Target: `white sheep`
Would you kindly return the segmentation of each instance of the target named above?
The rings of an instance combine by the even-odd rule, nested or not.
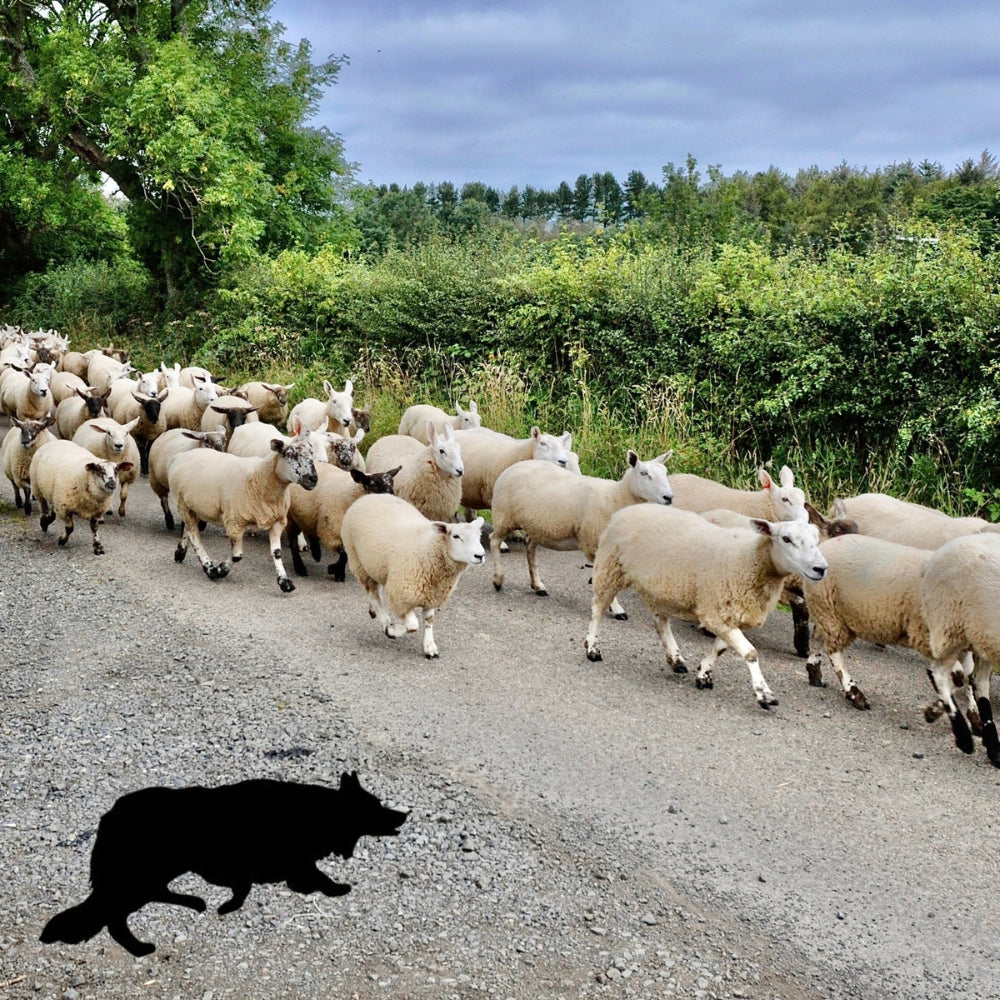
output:
[[[127,378],[134,369],[128,360],[117,354],[108,355],[101,350],[87,352],[88,360],[85,380],[88,385],[103,388],[122,378]]]
[[[311,430],[326,430],[343,434],[354,423],[353,402],[353,381],[347,378],[344,390],[336,391],[328,380],[324,380],[323,388],[329,398],[324,402],[313,397],[307,397],[294,406],[289,415],[289,420],[295,417],[300,421],[302,426],[307,427]]]
[[[514,529],[521,529],[527,536],[525,547],[531,589],[541,597],[548,592],[537,571],[537,551],[539,547],[558,550],[581,550],[589,563],[594,561],[600,537],[612,514],[623,507],[638,503],[671,504],[673,495],[669,485],[665,463],[672,455],[671,450],[648,461],[641,461],[634,450],[627,449],[625,474],[617,481],[589,476],[579,476],[550,462],[534,460],[516,463],[502,472],[495,482],[492,500],[493,531],[490,537],[494,588],[499,591],[503,586],[504,573],[500,556],[501,544]],[[615,597],[611,609],[616,618],[625,619],[627,615]]]
[[[71,397],[80,391],[87,392],[89,388],[84,380],[78,376],[70,372],[56,370],[51,377],[49,388],[53,398],[53,404],[57,407],[65,399]]]
[[[450,523],[429,520],[408,502],[395,496],[368,494],[357,499],[345,513],[341,528],[341,536],[351,570],[369,596],[369,612],[390,639],[418,629],[416,608],[423,608],[423,652],[428,659],[439,656],[432,632],[436,611],[444,605],[466,567],[484,562],[485,553],[480,536],[483,520],[478,517],[470,523]]]
[[[256,408],[248,401],[239,396],[230,394],[221,396],[209,405],[202,414],[200,430],[212,430],[220,424],[226,425],[227,435],[231,437],[233,430],[249,421],[256,413]]]
[[[121,485],[118,515],[124,518],[126,514],[126,505],[129,489],[138,476],[140,459],[139,448],[131,433],[138,423],[138,419],[123,425],[110,418],[95,418],[84,422],[72,437],[73,442],[89,450],[96,456],[113,462],[129,464],[130,469],[119,474],[119,480]]]
[[[228,453],[245,457],[267,457],[271,449],[271,441],[277,439],[290,440],[270,422],[243,423],[234,428],[225,449]],[[323,464],[334,462],[342,468],[352,468],[357,455],[355,439],[345,439],[340,435],[327,432],[311,432],[310,439],[314,461]],[[289,432],[293,438],[301,431],[296,420]]]
[[[927,672],[940,700],[924,712],[929,722],[944,710],[949,715],[957,745],[969,754],[973,749],[972,736],[955,700],[956,681],[963,681],[965,671],[956,665],[954,656],[948,663],[933,658],[920,592],[921,575],[932,551],[906,546],[863,534],[849,534],[822,543],[821,550],[829,565],[826,577],[821,582],[805,581],[806,595],[813,618],[847,700],[858,709],[869,709],[869,702],[847,669],[842,652],[857,638],[875,643],[910,647],[932,662]],[[814,649],[806,664],[811,686],[822,686],[821,654]]]
[[[400,465],[401,469],[394,481],[395,495],[409,501],[429,520],[453,520],[462,498],[463,455],[449,424],[440,433],[429,420],[425,430],[430,443],[424,446],[414,438],[404,435],[389,435],[376,441],[369,450],[366,461],[368,467],[379,470]]]
[[[157,373],[157,391],[169,388],[181,387],[180,376],[181,368],[180,364],[175,362],[172,367],[168,367],[165,362],[161,362],[160,367]]]
[[[332,465],[317,466],[318,482],[315,489],[307,492],[297,485],[291,486],[287,528],[294,569],[298,576],[307,576],[308,572],[302,559],[300,539],[304,537],[314,559],[318,562],[321,558],[323,547],[338,553],[337,562],[329,564],[328,573],[338,582],[345,581],[347,558],[341,539],[341,528],[344,515],[352,503],[364,494],[394,494],[393,479],[400,470],[399,466],[387,471],[370,474],[354,469],[347,471]]]
[[[711,652],[701,661],[696,677],[697,688],[713,687],[712,669],[718,656],[731,646],[747,663],[757,703],[764,709],[777,702],[760,669],[757,652],[741,630],[761,626],[776,604],[787,576],[796,573],[812,580],[823,579],[827,563],[819,548],[818,528],[800,521],[784,522],[753,521],[755,530],[717,527],[693,512],[650,504],[637,504],[615,512],[601,537],[594,565],[592,615],[585,644],[588,660],[602,659],[597,643],[599,623],[617,594],[628,587],[635,589],[647,603],[670,666],[679,674],[687,670],[669,625],[671,616],[692,621],[715,635]]]
[[[944,544],[933,553],[924,565],[920,585],[921,608],[927,625],[931,655],[935,660],[946,664],[971,652],[975,655],[975,666],[971,673],[972,696],[978,711],[984,745],[990,762],[1000,768],[1000,743],[990,699],[990,679],[994,668],[1000,664],[1000,625],[996,614],[1000,604],[1000,536],[990,533],[962,536]]]
[[[75,351],[67,351],[60,360],[58,367],[59,371],[71,373],[79,377],[82,381],[86,382],[86,378],[89,358],[86,353]]]
[[[243,536],[248,529],[266,530],[278,584],[283,593],[296,589],[284,568],[281,551],[281,536],[286,524],[290,484],[299,483],[306,489],[314,488],[318,480],[309,440],[309,431],[305,430],[290,445],[279,439],[272,442],[272,454],[267,458],[245,458],[199,448],[175,456],[167,468],[167,480],[184,526],[174,557],[176,562],[184,561],[189,543],[193,546],[207,576],[213,580],[223,579],[243,556]],[[198,521],[216,523],[223,527],[231,543],[231,555],[221,563],[212,564],[201,540]]]
[[[219,398],[219,390],[215,383],[209,380],[196,379],[193,387],[182,386],[172,387],[160,410],[167,428],[185,428],[191,430],[201,430],[203,416],[207,408]]]
[[[46,532],[57,517],[64,521],[64,534],[57,540],[60,546],[65,546],[74,528],[74,516],[84,517],[89,520],[95,556],[104,553],[98,530],[110,506],[120,476],[133,470],[130,461],[115,463],[96,458],[90,451],[70,441],[56,439],[38,448],[31,462],[29,474],[32,489],[41,507],[41,529]]]
[[[243,394],[250,403],[257,408],[257,415],[260,421],[277,425],[284,424],[288,416],[288,395],[294,387],[294,383],[286,385],[256,381],[249,381],[238,387],[236,392]]]
[[[717,508],[728,508],[752,518],[774,521],[808,520],[803,491],[794,485],[794,475],[788,466],[782,466],[777,483],[763,467],[758,470],[758,478],[761,484],[761,490],[746,490],[734,489],[710,479],[687,473],[670,475],[670,483],[674,493],[675,508],[701,513]]]
[[[56,438],[48,429],[56,419],[51,415],[39,421],[32,420],[19,421],[16,417],[12,418],[12,426],[5,436],[1,445],[4,473],[11,482],[14,490],[15,504],[27,515],[31,513],[30,465],[36,449]],[[20,496],[23,490],[23,502]]]
[[[62,439],[71,440],[78,429],[85,421],[102,416],[110,416],[107,402],[111,389],[98,390],[85,386],[84,390],[79,390],[73,395],[59,402],[55,411],[57,433]]]
[[[215,382],[215,378],[212,373],[203,367],[197,366],[186,366],[178,371],[178,382],[181,387],[191,388],[195,388],[199,382]]]
[[[936,509],[906,501],[881,493],[868,493],[837,500],[838,509],[857,522],[861,533],[921,549],[935,549],[955,538],[970,534],[1000,531],[1000,524],[992,523],[978,517],[952,517]]]
[[[217,451],[224,451],[226,444],[226,429],[220,425],[216,430],[208,432],[189,430],[185,428],[173,428],[156,438],[151,445],[149,455],[149,483],[154,493],[159,499],[164,515],[167,531],[173,531],[175,527],[175,519],[169,505],[169,484],[167,471],[172,460],[179,454],[202,447]]]
[[[4,372],[2,385],[0,385],[0,410],[21,420],[39,420],[45,418],[55,409],[50,384],[54,369],[50,364],[37,364],[29,369],[23,369],[12,366]]]
[[[469,519],[479,510],[491,508],[494,484],[502,471],[517,462],[534,459],[552,462],[564,468],[568,462],[568,454],[573,436],[567,432],[560,437],[541,432],[538,426],[533,426],[527,439],[518,439],[482,428],[455,432],[455,439],[461,447],[464,466],[462,481],[462,504]]]
[[[438,407],[427,404],[417,404],[409,407],[402,416],[397,434],[410,436],[425,444],[429,444],[427,433],[427,423],[431,421],[439,432],[447,424],[454,430],[469,430],[483,426],[478,411],[478,405],[475,400],[470,400],[470,410],[464,410],[460,403],[456,403],[456,415],[452,416]]]

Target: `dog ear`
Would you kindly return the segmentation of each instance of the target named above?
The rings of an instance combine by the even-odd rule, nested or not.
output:
[[[341,790],[350,787],[359,790],[361,789],[360,782],[357,776],[357,772],[343,772],[341,776],[340,786]]]

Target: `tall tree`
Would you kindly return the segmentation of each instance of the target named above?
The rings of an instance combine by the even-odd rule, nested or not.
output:
[[[306,127],[324,88],[335,81],[344,58],[314,63],[308,41],[291,46],[268,16],[271,0],[3,0],[0,7],[0,85],[6,129],[0,139],[0,161],[6,170],[37,176],[40,163],[53,185],[36,187],[31,196],[42,209],[84,179],[97,182],[110,177],[127,200],[130,240],[159,277],[168,298],[260,248],[278,248],[321,236],[337,215],[337,177],[349,173],[339,137],[327,130]],[[19,241],[31,242],[22,224]],[[0,213],[8,197],[0,193]]]

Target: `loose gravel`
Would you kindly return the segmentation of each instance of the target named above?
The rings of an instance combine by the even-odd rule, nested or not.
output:
[[[607,624],[606,670],[586,664],[581,648],[588,610],[579,556],[546,554],[547,603],[530,596],[515,564],[502,595],[493,595],[486,570],[470,570],[436,624],[441,660],[424,661],[412,636],[393,643],[376,633],[359,588],[314,573],[293,595],[279,595],[262,541],[253,542],[228,581],[212,584],[195,564],[174,565],[157,506],[139,482],[129,522],[104,529],[107,556],[94,558],[84,530],[63,550],[8,506],[0,516],[3,551],[0,714],[0,858],[0,997],[85,998],[533,998],[801,998],[989,996],[1000,968],[981,904],[997,863],[980,847],[992,842],[997,776],[981,754],[971,761],[950,746],[947,731],[918,721],[924,682],[912,660],[895,659],[889,688],[874,669],[857,671],[888,707],[857,714],[836,693],[808,690],[783,620],[761,658],[783,705],[767,716],[755,706],[743,665],[730,662],[711,693],[663,673],[656,638],[632,594],[632,622]],[[37,935],[50,915],[84,898],[97,821],[121,794],[148,785],[220,784],[257,776],[334,784],[351,769],[390,806],[412,810],[399,838],[364,839],[352,860],[329,859],[321,867],[355,888],[346,898],[304,897],[281,886],[256,886],[241,910],[222,917],[213,911],[229,892],[188,875],[175,886],[206,898],[208,913],[152,903],[130,919],[137,936],[157,943],[154,955],[135,960],[103,933],[79,946],[42,946]],[[679,629],[682,646],[692,651],[704,639]]]

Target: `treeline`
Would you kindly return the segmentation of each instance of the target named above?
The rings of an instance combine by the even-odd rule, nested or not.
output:
[[[976,233],[984,249],[994,249],[1000,236],[1000,170],[996,159],[986,150],[976,159],[969,159],[949,171],[937,162],[904,163],[868,170],[842,164],[828,171],[813,166],[790,175],[775,168],[753,174],[739,171],[727,177],[718,166],[709,166],[704,176],[690,155],[682,167],[667,163],[657,183],[634,169],[621,184],[612,172],[580,174],[573,184],[563,180],[554,190],[528,186],[499,190],[479,182],[374,186],[356,190],[350,194],[364,249],[373,252],[420,242],[432,235],[461,236],[494,225],[508,225],[533,236],[638,226],[642,238],[687,245],[710,244],[746,238],[765,240],[778,248],[835,240],[861,246],[888,228],[918,218],[937,225],[960,224]]]

